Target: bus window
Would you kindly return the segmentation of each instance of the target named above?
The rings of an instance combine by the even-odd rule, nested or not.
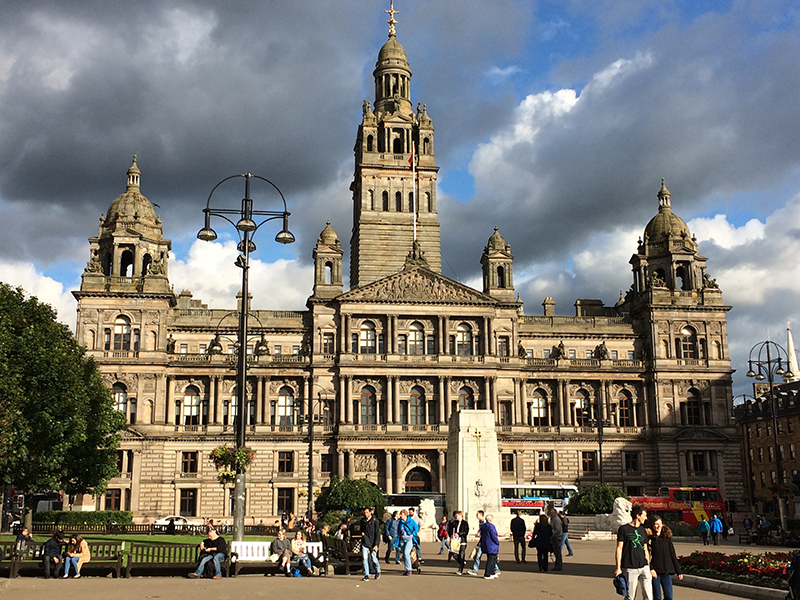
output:
[[[697,502],[704,502],[709,500],[709,495],[707,491],[703,490],[692,490],[691,495],[691,500]]]
[[[674,490],[673,495],[673,500],[680,502],[690,502],[690,490]]]
[[[722,502],[722,498],[720,493],[716,490],[712,490],[708,492],[708,499],[711,501],[718,502]]]

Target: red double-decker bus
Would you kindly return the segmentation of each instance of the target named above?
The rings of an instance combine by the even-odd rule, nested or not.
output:
[[[658,514],[665,522],[684,522],[691,526],[699,525],[701,514],[709,521],[713,514],[722,514],[725,509],[724,501],[719,489],[712,487],[669,487],[659,489],[659,496],[655,497],[644,496],[631,498],[632,504],[642,506],[651,514]]]

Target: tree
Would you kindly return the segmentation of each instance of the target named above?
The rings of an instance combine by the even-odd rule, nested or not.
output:
[[[109,390],[103,383],[96,364],[85,353],[66,326],[57,322],[54,310],[34,297],[26,297],[24,291],[0,282],[0,482],[13,485],[24,493],[57,489],[72,494],[104,492],[109,479],[117,473],[117,449],[121,430],[125,424],[123,415],[115,409]]]
[[[323,513],[336,510],[358,510],[367,507],[374,508],[378,516],[382,515],[385,502],[384,494],[376,485],[365,479],[340,478],[334,474],[331,479],[329,484],[323,488],[316,502],[316,507],[318,511]]]
[[[626,497],[622,490],[614,486],[607,484],[600,484],[589,486],[581,487],[577,495],[570,499],[569,503],[566,510],[571,515],[607,514],[612,512],[614,500],[619,497]]]

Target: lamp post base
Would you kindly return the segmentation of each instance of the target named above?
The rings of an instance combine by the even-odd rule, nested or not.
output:
[[[245,473],[237,473],[235,479],[234,490],[233,525],[233,541],[244,541],[244,536],[245,500],[246,488]]]

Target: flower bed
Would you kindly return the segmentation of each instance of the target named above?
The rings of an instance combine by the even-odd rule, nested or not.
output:
[[[789,589],[786,580],[786,568],[794,555],[789,553],[771,553],[757,554],[743,553],[728,555],[715,552],[695,552],[688,556],[680,557],[681,567],[684,573],[707,578],[777,589]]]

